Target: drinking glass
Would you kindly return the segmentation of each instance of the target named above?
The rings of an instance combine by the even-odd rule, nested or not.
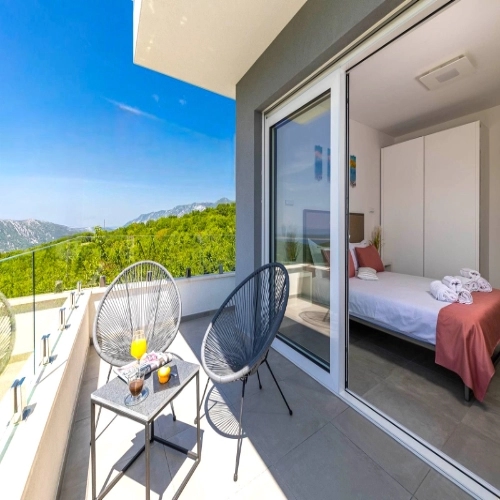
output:
[[[125,405],[132,406],[138,404],[144,400],[148,396],[149,392],[148,388],[144,388],[144,373],[140,369],[140,365],[138,365],[136,370],[133,372],[129,378],[128,383],[130,394],[127,395],[125,399]]]
[[[147,351],[147,342],[144,330],[135,330],[133,333],[130,349],[131,356],[137,359],[137,366],[129,379],[129,388],[130,394],[125,399],[125,403],[127,406],[136,405],[145,399],[149,393],[148,389],[144,387],[144,375],[140,369],[140,359]]]
[[[130,349],[131,356],[137,359],[138,363],[141,358],[147,351],[147,342],[144,330],[140,329],[141,330],[135,330],[133,333]]]

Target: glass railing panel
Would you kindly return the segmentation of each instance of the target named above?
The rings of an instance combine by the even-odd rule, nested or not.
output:
[[[2,445],[8,431],[13,413],[13,407],[12,398],[10,398],[11,388],[15,380],[28,379],[34,375],[35,364],[33,355],[35,344],[35,322],[33,286],[33,252],[13,252],[0,254],[0,456],[1,458]]]

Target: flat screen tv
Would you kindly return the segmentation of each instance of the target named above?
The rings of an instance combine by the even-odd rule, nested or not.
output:
[[[330,243],[330,212],[328,211],[304,209],[303,212],[303,233],[304,255],[304,261],[307,262],[312,263],[312,258],[310,254],[308,242],[309,239],[313,241],[320,246],[329,247]]]

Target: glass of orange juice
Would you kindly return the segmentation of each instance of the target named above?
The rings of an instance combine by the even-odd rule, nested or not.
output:
[[[140,359],[147,351],[147,341],[145,335],[144,330],[135,330],[133,333],[130,349],[131,356],[137,359],[137,368],[132,376],[130,377],[128,382],[130,394],[125,399],[125,404],[129,406],[138,404],[146,398],[149,392],[148,389],[143,387],[144,383],[144,375],[141,371],[140,366]]]
[[[135,358],[139,361],[143,355],[147,352],[147,342],[144,330],[134,330],[130,348],[130,352],[131,356]]]

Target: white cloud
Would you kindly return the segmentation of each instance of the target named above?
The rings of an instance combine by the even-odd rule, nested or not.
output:
[[[178,100],[180,101],[178,102],[182,105],[180,106],[185,106],[187,104],[187,100],[183,98],[182,98]]]
[[[114,105],[121,110],[135,115],[144,117],[155,120],[161,120],[160,118],[152,114],[143,111],[137,108],[130,106],[126,104],[115,101],[111,99],[106,98],[107,101]]]
[[[158,103],[160,99],[158,95],[157,94],[153,94],[152,97],[157,103]]]

